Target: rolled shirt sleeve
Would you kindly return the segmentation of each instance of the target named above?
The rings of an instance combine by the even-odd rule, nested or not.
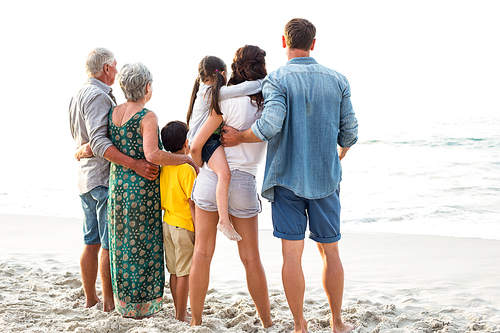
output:
[[[262,141],[268,141],[281,131],[286,114],[286,95],[279,85],[277,81],[268,76],[263,82],[262,88],[263,96],[265,101],[263,114],[251,127],[253,133]]]
[[[358,139],[358,123],[353,110],[350,98],[351,94],[349,83],[345,80],[346,85],[342,91],[343,95],[340,110],[340,118],[339,131],[337,141],[338,145],[342,147],[350,147],[356,143]]]
[[[111,107],[111,103],[109,98],[103,94],[99,94],[94,97],[96,98],[88,100],[85,109],[86,113],[84,117],[90,144],[92,151],[95,156],[103,157],[106,150],[113,145],[108,135],[108,118]]]

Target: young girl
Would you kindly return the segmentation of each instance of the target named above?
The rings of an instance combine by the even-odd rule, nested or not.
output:
[[[201,167],[205,161],[218,177],[216,192],[216,197],[219,220],[217,229],[231,240],[237,241],[241,240],[241,236],[235,231],[230,221],[228,210],[228,191],[231,175],[223,147],[220,142],[220,130],[222,122],[222,114],[218,101],[234,97],[256,94],[261,91],[261,80],[244,82],[238,85],[226,87],[226,65],[220,58],[213,56],[207,56],[201,60],[198,69],[199,75],[194,85],[187,117],[187,122],[190,127],[187,137],[190,143],[191,155],[195,162]]]

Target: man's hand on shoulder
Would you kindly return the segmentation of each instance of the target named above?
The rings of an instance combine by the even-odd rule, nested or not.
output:
[[[138,175],[151,181],[156,179],[158,177],[160,168],[158,166],[148,162],[146,159],[140,159],[135,161],[133,169]]]

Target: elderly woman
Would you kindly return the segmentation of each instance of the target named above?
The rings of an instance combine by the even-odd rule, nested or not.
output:
[[[159,179],[150,181],[138,175],[131,169],[112,163],[110,172],[108,214],[112,285],[116,309],[123,317],[143,318],[154,314],[161,309],[164,286],[164,269]],[[109,131],[112,142],[122,153],[137,159],[145,158],[151,163],[158,165],[174,165],[186,163],[195,164],[188,156],[166,153],[159,142],[157,116],[151,111],[145,108],[145,104],[152,98],[152,76],[148,68],[141,63],[125,64],[118,75],[118,81],[128,102],[111,109],[109,116]]]

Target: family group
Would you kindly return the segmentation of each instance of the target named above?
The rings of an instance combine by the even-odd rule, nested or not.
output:
[[[348,332],[354,329],[352,324],[343,322],[341,316],[344,276],[338,248],[340,237],[340,201],[341,161],[357,139],[357,122],[350,100],[350,85],[343,75],[317,63],[310,55],[315,46],[316,27],[306,19],[293,19],[286,24],[282,40],[288,59],[287,64],[268,74],[265,61],[266,52],[257,46],[245,45],[236,51],[229,76],[225,63],[218,57],[206,56],[200,62],[185,121],[170,121],[160,131],[156,114],[145,107],[153,96],[153,75],[143,63],[125,64],[118,73],[115,55],[105,48],[96,48],[86,57],[87,83],[71,100],[69,114],[71,132],[78,148],[75,153],[79,168],[78,184],[84,215],[84,247],[80,261],[81,273],[87,308],[101,303],[104,311],[116,310],[122,316],[140,319],[155,315],[162,307],[166,267],[170,276],[169,282],[177,319],[200,325],[209,284],[211,263],[218,231],[237,243],[240,258],[245,268],[248,288],[264,328],[273,326],[266,276],[260,257],[258,239],[258,215],[262,209],[256,182],[257,168],[267,155],[261,196],[271,201],[274,236],[281,239],[283,260],[282,275],[283,287],[294,321],[294,332],[308,332],[303,312],[305,285],[301,262],[307,227],[323,259],[323,283],[331,311],[331,327],[333,332]],[[127,102],[118,105],[111,89],[116,78]],[[96,283],[98,271],[101,277],[102,301],[97,296]]]

